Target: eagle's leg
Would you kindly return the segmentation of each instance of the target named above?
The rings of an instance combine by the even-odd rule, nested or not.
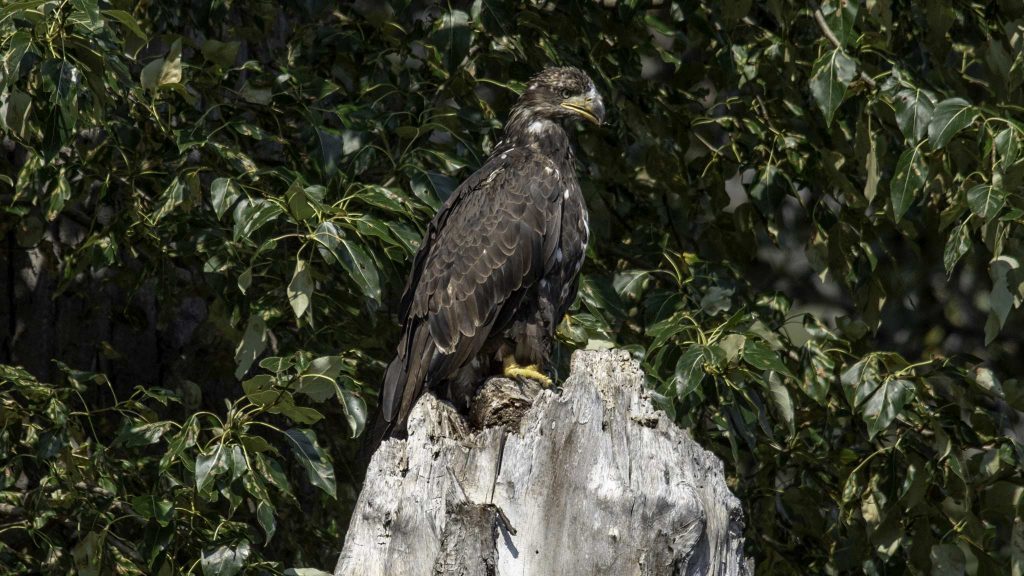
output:
[[[503,358],[503,376],[513,379],[523,377],[539,382],[545,387],[551,387],[553,383],[552,379],[542,372],[537,365],[530,365],[522,366],[517,363],[514,355],[510,354]]]

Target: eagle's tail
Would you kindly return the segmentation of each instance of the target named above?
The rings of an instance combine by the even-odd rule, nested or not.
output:
[[[424,326],[418,330],[414,326],[412,331],[411,345],[408,345],[409,334],[404,335],[399,344],[398,353],[388,366],[381,385],[377,409],[373,424],[367,429],[362,454],[367,461],[384,440],[390,437],[405,437],[407,421],[413,405],[422,392],[427,370],[433,355],[434,345],[427,328]]]

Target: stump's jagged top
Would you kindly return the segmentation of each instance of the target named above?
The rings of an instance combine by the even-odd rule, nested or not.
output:
[[[624,351],[577,351],[561,394],[495,378],[483,385],[476,422],[504,424],[474,431],[451,407],[427,394],[411,413],[408,439],[386,441],[372,459],[335,573],[348,576],[393,575],[622,575],[667,576],[677,574],[747,575],[754,571],[743,553],[741,506],[726,486],[721,462],[698,445],[651,404],[639,365]]]

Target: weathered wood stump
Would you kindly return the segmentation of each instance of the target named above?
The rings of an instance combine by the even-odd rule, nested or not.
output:
[[[404,576],[427,575],[503,576],[752,575],[752,563],[744,556],[741,505],[725,484],[721,463],[651,405],[639,366],[623,351],[580,351],[573,356],[571,374],[560,393],[502,379],[488,380],[474,404],[471,417],[476,426],[498,424],[475,431],[450,406],[426,394],[411,413],[409,439],[385,441],[373,458],[334,574],[345,576]]]

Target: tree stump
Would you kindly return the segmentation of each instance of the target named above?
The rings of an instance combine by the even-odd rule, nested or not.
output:
[[[499,378],[486,381],[474,403],[468,423],[449,405],[428,394],[419,401],[410,418],[408,439],[385,441],[373,457],[334,573],[343,576],[404,576],[429,575],[502,576],[751,575],[754,564],[744,556],[742,506],[726,485],[721,462],[651,405],[640,367],[625,351],[580,351],[573,355],[571,373],[560,392]]]

